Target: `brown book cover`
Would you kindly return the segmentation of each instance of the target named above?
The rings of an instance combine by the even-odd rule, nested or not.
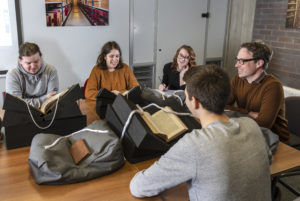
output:
[[[88,148],[83,140],[84,139],[80,139],[76,141],[70,148],[70,152],[72,156],[74,163],[77,164],[83,159],[90,154],[90,152]]]

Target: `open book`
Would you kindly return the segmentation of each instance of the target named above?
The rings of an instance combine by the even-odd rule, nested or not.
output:
[[[98,92],[96,96],[98,98],[106,98],[113,99],[117,96],[112,92],[110,91],[105,88],[101,88]],[[135,93],[140,93],[140,86],[136,86],[134,87],[133,87],[126,91],[122,93],[120,93],[124,96],[129,96],[137,94]]]
[[[141,115],[143,119],[149,127],[153,133],[164,139],[167,143],[168,142],[176,138],[180,135],[187,131],[188,129],[186,126],[178,116],[172,113],[169,113],[162,110],[160,110],[151,115],[147,112],[145,112]],[[171,107],[166,106],[165,109],[172,111]]]
[[[105,88],[101,88],[98,92],[96,96],[96,111],[100,118],[102,119],[106,118],[105,117],[107,106],[108,105],[113,103],[117,96],[112,92],[108,90]],[[136,86],[129,89],[129,90],[122,93],[119,93],[122,95],[133,102],[136,103],[141,100],[140,96],[141,92],[140,86]]]
[[[68,88],[63,91],[54,95],[55,96],[51,96],[51,97],[46,99],[42,104],[39,110],[44,114],[46,114],[56,103],[58,98],[60,98],[66,94],[69,90],[69,88]]]
[[[112,103],[116,97],[116,95],[112,92],[108,90],[105,88],[101,88],[98,92],[96,96],[97,101],[100,100],[106,104],[103,105],[111,104],[113,104]],[[138,99],[139,99],[141,92],[140,86],[135,86],[126,91],[122,93],[120,93],[128,99],[132,100],[134,102]]]
[[[35,107],[30,104],[28,105],[32,108],[42,113],[43,114],[47,114],[50,109],[56,104],[58,98],[60,98],[66,94],[69,90],[71,88],[68,88],[63,91],[59,93],[58,93],[51,97],[45,100],[42,104],[40,108]],[[26,103],[26,101],[19,97],[15,96],[12,97],[14,97]]]
[[[133,87],[126,91],[121,94],[124,96],[130,96],[128,95],[133,94],[137,92],[137,91],[140,92],[140,86],[137,86]]]

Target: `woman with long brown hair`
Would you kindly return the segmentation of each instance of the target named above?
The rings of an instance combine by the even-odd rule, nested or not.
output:
[[[100,55],[98,57],[96,64],[92,70],[87,83],[85,91],[85,95],[86,99],[92,100],[96,100],[96,96],[98,92],[101,88],[105,88],[110,91],[117,95],[117,94],[122,93],[139,84],[134,75],[132,71],[128,65],[122,62],[122,53],[119,45],[114,41],[110,41],[103,45]]]

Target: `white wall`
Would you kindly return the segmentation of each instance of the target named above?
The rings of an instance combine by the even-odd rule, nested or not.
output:
[[[89,26],[73,27],[69,26],[63,27],[46,27],[45,6],[44,0],[34,0],[28,1],[20,0],[23,40],[37,43],[40,47],[45,61],[55,66],[58,70],[60,83],[60,91],[75,83],[83,84],[88,77],[92,68],[95,64],[98,55],[103,44],[110,40],[116,40],[120,45],[122,50],[124,62],[129,63],[129,59],[130,9],[130,0],[109,0],[109,26]],[[155,10],[151,11],[154,7],[154,0],[146,4],[139,3],[135,4],[142,7],[141,12],[135,6],[136,14],[143,15],[142,9],[146,6],[148,17],[142,18],[134,22],[135,39],[136,44],[132,45],[135,47],[133,63],[138,63],[151,62],[151,59],[156,59],[155,40],[155,33],[150,29],[154,26],[153,31],[155,30],[155,20],[151,21],[155,16]],[[222,40],[214,40],[222,33],[215,37],[208,37],[208,46],[216,49],[209,48],[207,56],[212,57],[219,57],[223,51],[223,42],[218,42]],[[199,49],[202,43],[206,39],[198,38],[200,31],[192,31],[192,35],[196,38],[191,43],[197,54],[198,63],[201,65],[203,57],[201,57],[203,48]],[[211,19],[223,19],[225,9],[223,8],[220,14],[217,6],[227,4],[227,0],[222,0],[222,4],[215,1],[217,0],[211,0],[211,12],[214,12]],[[213,30],[214,33],[224,32],[223,24],[211,23],[208,30]],[[201,8],[195,8],[194,15],[200,15],[204,12],[206,7],[202,4]],[[139,38],[139,34],[152,39],[146,41],[148,49],[144,49],[140,43],[145,44],[145,39]],[[145,30],[140,29],[139,24],[147,23],[150,19],[151,24],[143,25]],[[183,4],[190,2],[191,6],[198,0],[189,0]],[[183,25],[183,22],[178,23],[173,19],[168,23],[173,23]],[[179,45],[178,44],[170,54],[174,55],[174,52]],[[194,23],[198,24],[199,22],[190,23],[190,21],[186,20],[192,27]],[[187,38],[183,32],[179,37]],[[170,12],[169,10],[160,14],[166,14]],[[156,72],[161,73],[160,66]],[[172,9],[177,9],[174,3]],[[200,17],[200,21],[205,20]],[[168,43],[168,45],[173,45],[173,43]],[[156,0],[161,3],[163,1]],[[157,64],[156,60],[153,64]],[[152,53],[151,48],[154,49]],[[154,34],[153,38],[151,34]]]
[[[95,64],[98,55],[103,44],[110,40],[114,40],[118,42],[122,50],[124,63],[128,63],[129,59],[129,0],[109,0],[109,26],[89,26],[73,27],[69,26],[63,27],[46,27],[45,10],[45,5],[44,0],[32,0],[28,1],[20,0],[23,37],[24,41],[36,42],[40,47],[45,61],[55,66],[58,70],[60,85],[60,91],[75,83],[80,83],[82,86],[84,82],[88,77],[92,68]]]

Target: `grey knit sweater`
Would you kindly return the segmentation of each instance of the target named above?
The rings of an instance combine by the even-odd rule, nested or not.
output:
[[[182,138],[164,155],[159,160],[146,170],[138,172],[132,180],[130,184],[130,189],[132,194],[137,197],[143,197],[154,196],[167,189],[187,181],[190,200],[195,201],[271,201],[271,186],[268,155],[268,149],[265,143],[265,140],[258,125],[251,119],[246,116],[241,118],[233,118],[228,122],[224,123],[219,121],[214,122],[202,129],[193,131]]]
[[[59,84],[57,72],[55,68],[49,64],[43,63],[41,68],[37,74],[31,74],[25,71],[23,67],[19,63],[17,68],[12,69],[7,73],[6,78],[6,93],[22,98],[27,102],[32,105],[39,108],[42,103],[46,99],[46,95],[51,92],[59,90]]]

